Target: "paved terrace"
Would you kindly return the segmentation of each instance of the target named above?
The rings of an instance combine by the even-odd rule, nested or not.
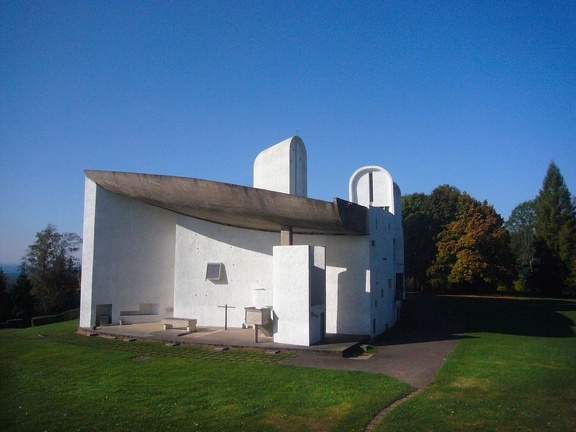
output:
[[[131,338],[155,340],[167,343],[172,342],[220,347],[237,347],[262,349],[268,351],[293,351],[298,355],[283,363],[287,365],[359,371],[389,375],[416,388],[424,387],[433,381],[441,365],[462,336],[457,333],[446,312],[441,309],[433,297],[418,295],[409,297],[404,305],[402,322],[390,334],[370,343],[376,347],[376,353],[371,356],[353,356],[362,351],[357,348],[361,343],[366,343],[366,337],[350,335],[328,335],[323,344],[307,347],[277,344],[260,333],[258,344],[254,343],[253,329],[225,328],[210,327],[198,328],[197,332],[188,334],[184,331],[176,329],[164,330],[161,323],[136,324],[119,326],[106,326],[95,330],[96,334],[114,336],[120,338]]]
[[[302,346],[274,343],[272,337],[266,337],[259,331],[258,343],[254,343],[254,328],[231,328],[225,329],[221,327],[198,327],[196,332],[189,333],[181,329],[164,330],[161,322],[149,323],[103,326],[96,329],[94,333],[101,335],[114,336],[120,338],[131,338],[161,341],[167,343],[174,342],[186,344],[204,345],[218,347],[255,348],[269,351],[270,350],[293,351],[333,355],[342,357],[360,343],[368,340],[368,336],[352,335],[340,335],[328,334],[322,343],[312,346]]]

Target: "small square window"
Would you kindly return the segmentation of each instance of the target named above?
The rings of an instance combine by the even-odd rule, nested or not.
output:
[[[208,263],[207,265],[206,276],[206,280],[210,280],[213,281],[217,280],[221,280],[222,276],[222,271],[223,263]]]

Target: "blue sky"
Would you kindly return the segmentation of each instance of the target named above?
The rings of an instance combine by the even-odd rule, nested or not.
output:
[[[537,195],[551,159],[557,163],[571,192],[576,194],[576,1],[397,1],[314,2],[310,1],[166,1],[158,2],[116,1],[1,1],[0,8],[0,263],[18,263],[37,232],[52,222],[61,231],[82,234],[84,169],[116,170],[195,177],[251,186],[253,160],[262,149],[298,133],[308,150],[308,196],[328,200],[336,196],[348,199],[348,179],[362,165],[380,165],[389,171],[404,193],[430,192],[440,184],[450,184],[492,204],[505,219],[516,205]]]

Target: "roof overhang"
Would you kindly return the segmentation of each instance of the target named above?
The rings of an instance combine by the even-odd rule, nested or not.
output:
[[[336,198],[330,202],[266,190],[212,181],[182,177],[107,171],[85,170],[86,176],[100,187],[123,196],[184,215],[226,225],[258,230],[279,232],[286,227],[292,227],[294,233],[361,235],[367,234],[367,207]]]

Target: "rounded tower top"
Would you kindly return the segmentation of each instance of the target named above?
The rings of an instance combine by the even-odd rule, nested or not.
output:
[[[258,188],[305,197],[307,197],[307,155],[305,146],[301,138],[297,136],[294,136],[266,149],[259,153],[254,162],[254,180],[253,187]]]

